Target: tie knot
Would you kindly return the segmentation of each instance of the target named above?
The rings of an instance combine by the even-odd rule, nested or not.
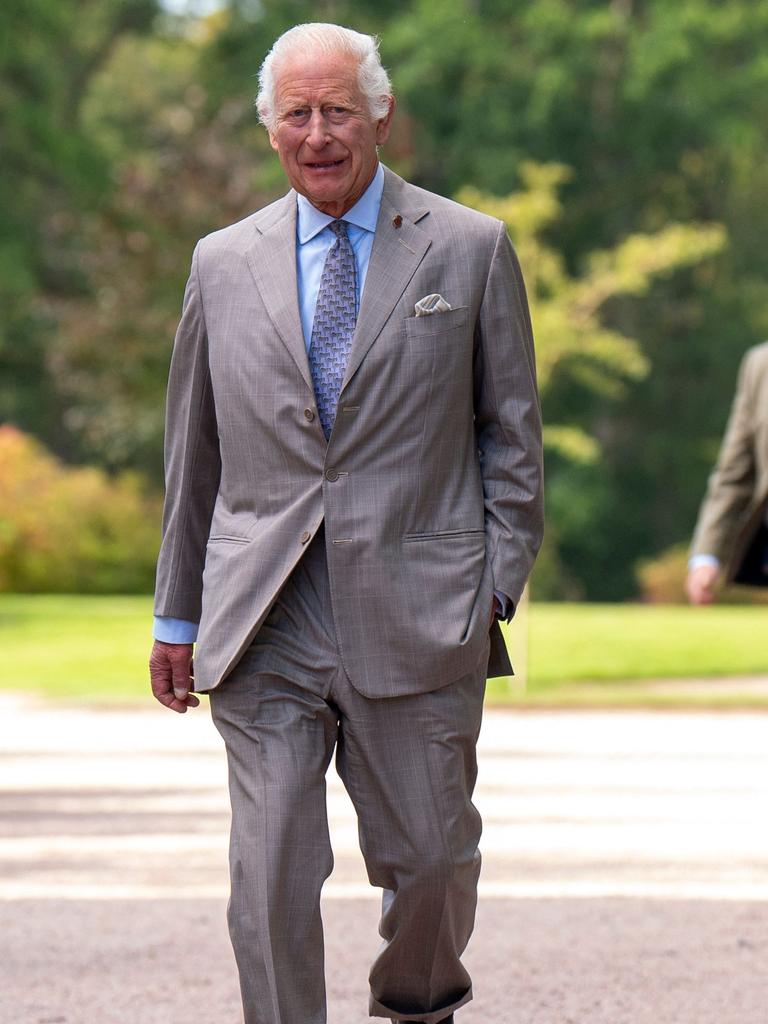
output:
[[[344,240],[348,238],[347,227],[347,223],[343,220],[335,220],[328,225],[329,227],[339,240]]]

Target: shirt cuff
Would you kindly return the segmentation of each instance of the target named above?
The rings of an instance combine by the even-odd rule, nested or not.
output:
[[[502,592],[494,590],[494,595],[498,601],[501,607],[501,612],[497,613],[497,617],[509,621],[514,613],[514,605],[510,598]]]
[[[191,621],[162,616],[154,616],[153,638],[159,641],[174,644],[189,644],[196,642],[198,630],[198,624]]]
[[[709,554],[703,553],[692,556],[688,562],[688,569],[692,571],[705,566],[710,566],[716,568],[720,568],[720,561],[716,556]]]

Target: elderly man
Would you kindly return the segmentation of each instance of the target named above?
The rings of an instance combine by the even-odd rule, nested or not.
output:
[[[371,883],[384,889],[380,932],[384,941],[370,973],[370,1015],[400,1021],[447,1022],[471,997],[470,979],[460,959],[474,925],[481,822],[472,800],[485,677],[510,671],[497,618],[510,615],[532,566],[542,532],[540,421],[529,318],[520,271],[502,224],[408,184],[378,163],[377,149],[388,137],[395,103],[373,38],[334,25],[302,25],[280,36],[261,69],[258,111],[293,189],[267,208],[202,240],[196,248],[174,348],[168,392],[166,441],[167,493],[157,584],[151,685],[159,701],[179,713],[199,703],[192,690],[191,642],[196,639],[194,690],[209,692],[213,719],[227,746],[232,808],[230,930],[240,976],[246,1024],[322,1024],[326,1019],[320,892],[332,866],[323,783],[331,755],[358,814],[360,841]]]
[[[686,588],[691,603],[702,605],[713,603],[719,580],[755,586],[768,586],[768,342],[749,349],[743,359],[731,414],[715,469],[710,477],[706,495],[701,507],[692,545]]]

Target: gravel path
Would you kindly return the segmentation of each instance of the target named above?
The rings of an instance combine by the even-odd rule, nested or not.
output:
[[[477,804],[484,816],[484,861],[477,929],[465,958],[475,982],[475,1000],[457,1015],[457,1024],[766,1024],[768,1020],[768,742],[768,716],[748,713],[525,712],[487,711],[481,742]],[[0,702],[0,1024],[241,1024],[237,982],[225,924],[228,809],[224,756],[205,704],[196,712],[180,718],[158,709],[109,711],[52,705],[5,693]],[[368,885],[359,853],[352,807],[332,769],[328,801],[337,866],[324,891],[330,1024],[364,1024],[367,1018],[367,969],[377,947],[378,892]]]

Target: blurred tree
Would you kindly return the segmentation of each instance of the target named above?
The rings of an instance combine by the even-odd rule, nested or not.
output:
[[[57,304],[59,331],[49,350],[66,406],[66,423],[79,436],[84,453],[110,467],[132,466],[148,471],[158,482],[161,478],[164,396],[171,345],[194,243],[202,235],[244,216],[269,198],[259,183],[260,154],[269,149],[246,98],[234,97],[213,108],[197,73],[204,54],[205,36],[170,33],[147,39],[125,39],[107,68],[94,79],[82,116],[90,133],[111,156],[115,186],[109,202],[86,222],[83,265],[89,285],[88,292]]]
[[[526,274],[532,318],[536,325],[537,360],[540,390],[544,404],[551,389],[564,385],[614,400],[626,396],[627,386],[645,376],[649,368],[638,341],[604,325],[602,318],[610,301],[618,296],[647,294],[655,278],[666,276],[684,266],[698,263],[723,249],[726,234],[720,225],[669,224],[654,233],[629,235],[612,249],[590,253],[584,271],[578,278],[569,275],[561,255],[546,242],[545,231],[563,215],[556,188],[570,177],[567,168],[558,164],[542,165],[524,162],[520,174],[525,189],[502,200],[468,187],[459,192],[458,201],[505,221]],[[582,426],[572,418],[567,423],[545,416],[545,441],[568,461],[592,463],[599,455],[600,441],[590,433],[593,423]]]
[[[78,214],[99,205],[110,193],[109,161],[81,123],[81,108],[93,77],[109,58],[118,40],[127,34],[149,30],[156,11],[156,0],[7,0],[0,9],[0,125],[3,142],[3,158],[0,169],[0,285],[0,420],[8,419],[29,428],[67,452],[72,447],[62,429],[62,410],[57,388],[48,364],[48,347],[56,325],[48,300],[84,291],[87,285],[81,264],[82,245]]]

